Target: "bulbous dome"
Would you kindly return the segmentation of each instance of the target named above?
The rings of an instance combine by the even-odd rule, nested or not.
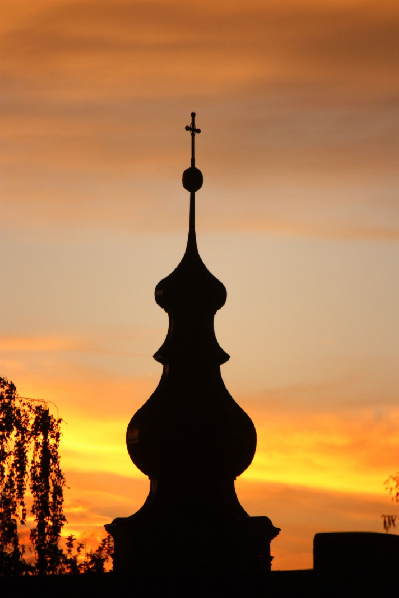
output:
[[[225,286],[207,269],[198,252],[195,241],[189,239],[187,249],[181,262],[171,274],[159,282],[155,289],[155,301],[168,313],[191,312],[199,312],[216,313],[225,303],[227,295]]]
[[[195,229],[195,191],[202,186],[202,173],[195,167],[194,152],[194,137],[200,130],[195,128],[194,113],[192,113],[192,125],[186,128],[192,135],[192,165],[183,173],[183,185],[190,193],[189,231],[186,250],[181,261],[172,273],[157,284],[155,290],[155,301],[169,314],[169,329],[163,344],[153,357],[165,367],[158,387],[149,399],[133,416],[127,430],[127,446],[131,458],[138,468],[153,480],[161,480],[172,485],[176,479],[187,480],[195,478],[215,482],[219,480],[233,480],[250,465],[256,449],[256,430],[250,418],[232,398],[225,386],[220,373],[220,365],[228,360],[229,356],[218,344],[214,329],[214,315],[225,303],[227,295],[225,286],[207,269],[198,252]]]
[[[222,380],[200,371],[189,379],[180,371],[162,380],[158,388],[147,402],[133,417],[129,425],[127,435],[127,446],[131,458],[138,468],[152,479],[187,476],[187,477],[236,478],[250,465],[256,450],[256,430],[250,418],[233,399],[225,387]]]

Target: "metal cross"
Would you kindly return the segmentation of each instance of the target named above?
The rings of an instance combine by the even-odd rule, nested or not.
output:
[[[192,111],[191,115],[192,119],[191,125],[185,127],[185,130],[191,132],[191,138],[192,144],[191,142],[192,151],[191,162],[191,166],[195,166],[195,135],[201,133],[200,129],[195,128],[195,119],[196,113]]]

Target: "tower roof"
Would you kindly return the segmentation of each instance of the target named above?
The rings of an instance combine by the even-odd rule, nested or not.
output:
[[[214,313],[224,305],[227,295],[225,287],[206,267],[199,254],[196,241],[195,218],[195,193],[202,187],[203,177],[201,171],[195,167],[195,136],[202,131],[196,128],[195,121],[196,114],[191,112],[192,121],[191,125],[184,128],[191,133],[191,166],[183,172],[183,187],[190,192],[189,230],[186,251],[180,263],[172,273],[157,284],[155,291],[156,302],[168,313],[185,312],[210,312]]]

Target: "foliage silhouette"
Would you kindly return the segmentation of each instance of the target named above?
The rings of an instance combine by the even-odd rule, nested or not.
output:
[[[83,543],[77,541],[74,535],[71,535],[66,538],[66,552],[63,552],[62,561],[61,572],[65,574],[100,573],[105,572],[106,563],[110,561],[113,553],[113,542],[110,534],[103,538],[96,549],[85,553],[85,548]]]
[[[386,489],[391,495],[393,501],[399,502],[399,472],[395,473],[397,474],[392,475],[385,481],[385,485]],[[383,521],[383,525],[386,532],[388,532],[392,527],[396,527],[396,521],[398,517],[395,515],[382,515]]]
[[[103,539],[96,550],[83,554],[84,546],[72,535],[66,539],[66,553],[60,546],[61,532],[66,519],[63,513],[63,493],[66,482],[60,466],[59,445],[61,434],[61,419],[52,415],[45,401],[28,399],[18,396],[15,385],[4,378],[0,378],[0,575],[20,575],[101,572],[105,570],[105,564],[112,556],[112,543],[110,537]],[[27,514],[26,495],[28,487],[32,498],[30,512],[33,517],[33,525],[30,530],[30,558],[25,557],[25,546],[20,540],[19,530],[26,525]]]

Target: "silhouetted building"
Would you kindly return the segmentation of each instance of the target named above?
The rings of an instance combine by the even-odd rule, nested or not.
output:
[[[395,535],[371,532],[331,532],[329,533],[317,533],[314,538],[314,567],[315,581],[320,588],[325,588],[325,595],[341,597],[372,597],[378,598],[393,591],[390,595],[399,595],[399,537]]]
[[[160,572],[218,571],[269,571],[271,566],[270,541],[280,532],[267,517],[250,517],[239,503],[233,481],[251,464],[256,448],[256,430],[250,418],[231,397],[222,380],[219,367],[230,358],[217,342],[214,330],[214,315],[226,301],[226,290],[223,284],[209,272],[198,253],[195,228],[195,193],[202,187],[202,172],[195,167],[195,136],[201,131],[195,127],[195,113],[191,113],[193,123],[185,129],[191,133],[192,149],[191,165],[183,174],[183,187],[190,192],[189,232],[186,251],[178,267],[155,287],[155,301],[169,314],[169,328],[165,341],[153,357],[164,366],[162,376],[156,391],[131,419],[127,432],[127,444],[130,457],[137,467],[150,478],[150,492],[142,508],[130,517],[116,519],[105,528],[113,536],[115,544],[114,572],[137,574]]]

